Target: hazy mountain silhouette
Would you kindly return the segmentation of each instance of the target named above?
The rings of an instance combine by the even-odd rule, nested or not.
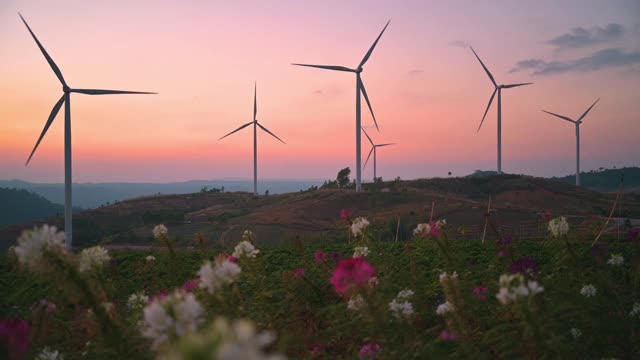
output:
[[[52,202],[37,194],[24,189],[16,189],[0,188],[0,227],[11,224],[28,222],[34,220],[63,214],[64,208],[62,205],[52,203]]]

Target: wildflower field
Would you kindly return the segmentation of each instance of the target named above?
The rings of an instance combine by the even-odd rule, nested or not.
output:
[[[279,359],[288,358],[331,359],[530,358],[623,359],[640,358],[640,246],[637,231],[631,231],[625,239],[595,238],[572,232],[563,217],[551,220],[547,226],[549,235],[546,239],[519,241],[496,233],[482,241],[457,240],[442,219],[417,225],[412,240],[403,242],[378,242],[368,220],[342,212],[345,231],[351,231],[351,243],[317,245],[295,242],[289,245],[257,249],[252,233],[247,230],[226,255],[206,249],[185,250],[172,247],[171,229],[159,224],[152,233],[158,242],[156,251],[113,251],[94,246],[75,253],[64,248],[64,234],[48,226],[25,232],[11,250],[0,258],[0,358],[77,359]]]

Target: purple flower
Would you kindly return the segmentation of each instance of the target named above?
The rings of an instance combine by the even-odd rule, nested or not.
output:
[[[538,265],[536,261],[528,257],[522,257],[512,262],[510,269],[511,273],[518,273],[525,274],[531,272],[538,272]]]
[[[27,351],[28,346],[29,328],[28,323],[24,320],[14,319],[16,320],[0,320],[0,342],[5,343],[9,350],[9,353],[17,354],[16,358]]]
[[[363,345],[359,351],[358,355],[359,359],[374,359],[376,358],[378,353],[381,351],[381,347],[376,343],[375,342],[371,342],[364,345]]]
[[[456,339],[457,337],[454,333],[447,330],[443,330],[441,333],[440,338],[442,341],[451,341]]]
[[[640,227],[636,228],[634,228],[629,230],[627,234],[626,239],[628,241],[635,241],[640,235]]]

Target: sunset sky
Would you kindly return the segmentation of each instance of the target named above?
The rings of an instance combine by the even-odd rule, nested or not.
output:
[[[640,2],[585,0],[562,1],[217,1],[31,1],[1,0],[0,9],[0,178],[45,182],[63,182],[63,139],[64,111],[60,112],[29,166],[23,166],[57,100],[62,96],[61,86],[17,14],[19,10],[62,71],[70,87],[158,91],[155,96],[127,95],[103,96],[72,95],[74,182],[137,181],[162,182],[196,179],[243,178],[252,177],[252,131],[248,128],[219,142],[218,138],[252,119],[254,80],[258,87],[258,120],[288,144],[284,145],[263,132],[259,134],[259,178],[333,179],[340,168],[355,166],[355,75],[289,65],[294,62],[356,67],[388,19],[392,21],[362,73],[381,131],[368,130],[376,142],[395,142],[399,145],[378,150],[378,174],[384,178],[411,178],[467,174],[476,169],[496,170],[496,116],[494,103],[480,132],[475,133],[494,87],[467,46],[471,44],[500,83],[535,82],[530,86],[503,91],[503,171],[543,176],[571,174],[575,167],[575,134],[573,125],[542,113],[543,109],[576,118],[598,98],[602,98],[581,126],[583,170],[640,165]],[[371,128],[373,121],[363,102],[363,124]],[[370,182],[373,169],[368,166],[362,177]],[[363,158],[370,149],[363,136]]]

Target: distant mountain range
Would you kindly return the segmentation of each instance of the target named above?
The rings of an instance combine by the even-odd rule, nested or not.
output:
[[[214,188],[228,192],[252,192],[252,182],[242,179],[224,179],[222,180],[196,180],[183,182],[165,183],[73,183],[73,204],[78,207],[89,209],[136,197],[157,194],[182,194],[199,192],[205,187],[209,190]],[[64,183],[34,183],[17,180],[0,180],[0,188],[24,189],[35,193],[54,203],[64,204]],[[284,180],[268,180],[260,181],[258,189],[262,194],[267,190],[272,194],[295,192],[307,189],[312,186],[322,184],[322,180]],[[4,202],[4,198],[0,197],[0,202]]]
[[[52,203],[52,202],[37,194],[24,189],[14,189],[0,188],[0,227],[11,224],[28,222],[32,220],[44,218],[57,215],[62,215],[65,208],[61,205]]]

